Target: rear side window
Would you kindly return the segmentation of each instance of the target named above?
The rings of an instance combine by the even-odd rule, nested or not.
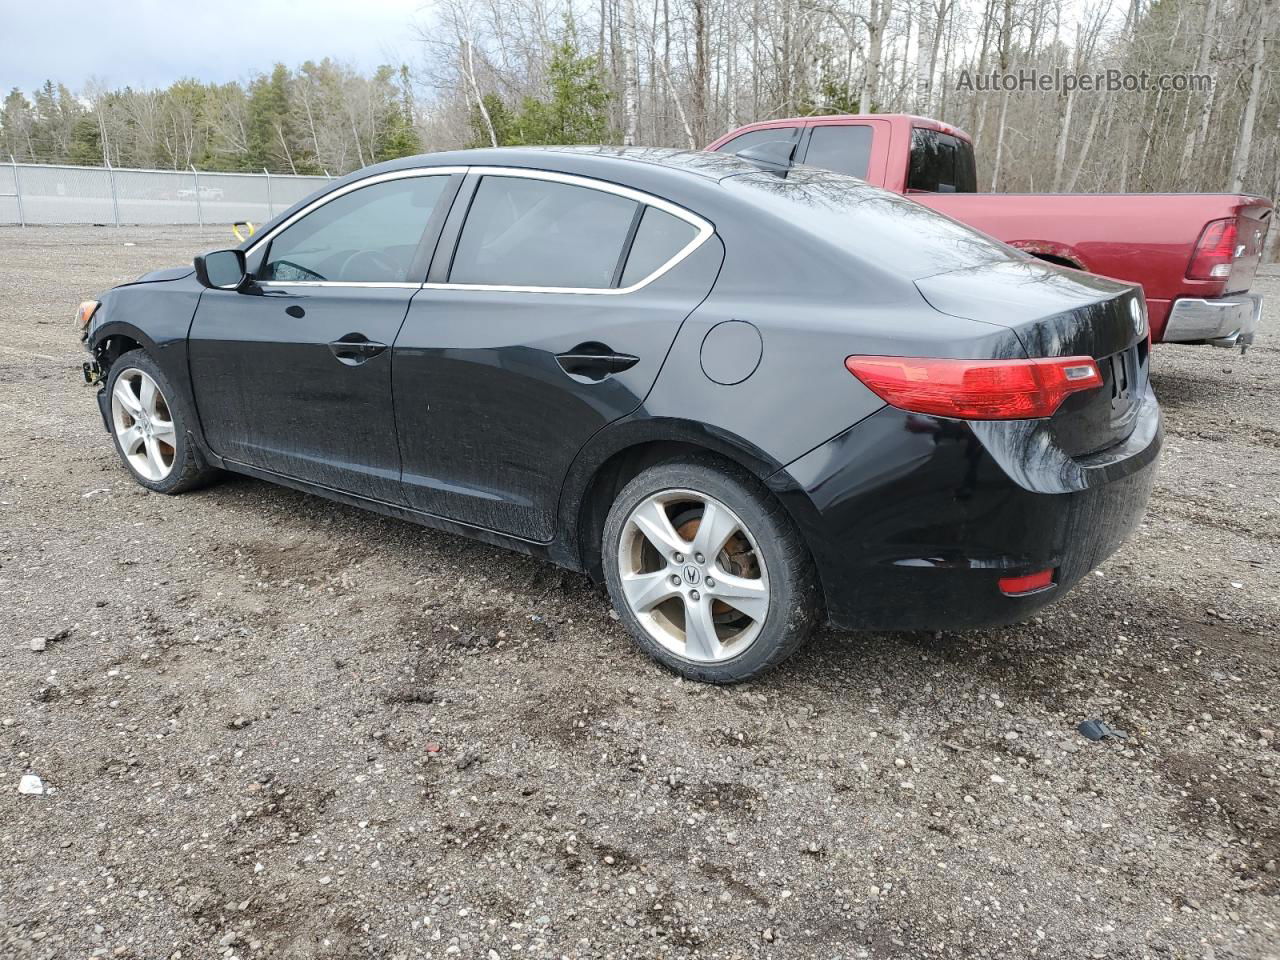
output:
[[[273,237],[258,278],[265,281],[406,282],[431,212],[439,200],[449,179],[445,174],[399,178],[366,186],[333,199],[298,220]]]
[[[779,127],[749,131],[736,137],[717,148],[717,152],[723,152],[735,154],[745,149],[758,146],[762,144],[775,141],[793,142],[797,139],[798,127]]]
[[[907,189],[944,193],[960,192],[969,193],[976,192],[976,173],[972,145],[953,136],[929,129],[913,128]]]
[[[635,235],[621,279],[620,286],[627,287],[644,280],[674,257],[696,237],[698,231],[692,224],[655,207],[646,206]]]
[[[804,163],[859,178],[866,178],[870,157],[874,129],[868,124],[844,124],[840,125],[820,125],[813,127]]]
[[[577,185],[522,177],[484,176],[472,201],[457,247],[449,277],[452,283],[535,287],[610,288],[638,205],[631,199]]]

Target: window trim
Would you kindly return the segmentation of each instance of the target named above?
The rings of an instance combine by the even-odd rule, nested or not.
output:
[[[694,226],[697,232],[692,240],[656,269],[641,280],[626,287],[562,287],[552,286],[460,283],[451,281],[427,282],[421,285],[425,289],[523,293],[621,295],[635,292],[656,280],[689,256],[714,233],[714,228],[708,221],[680,206],[638,190],[590,177],[521,167],[476,166],[468,168],[468,174],[481,178],[488,176],[520,178],[562,183],[613,194],[629,199],[643,206],[653,206]],[[466,225],[464,220],[449,254],[450,271],[453,257]],[[630,252],[628,246],[620,254]]]
[[[385,173],[359,179],[325,194],[301,209],[257,238],[245,251],[246,258],[252,257],[263,245],[269,246],[274,237],[307,215],[341,196],[378,183],[414,177],[439,176],[449,176],[466,173],[469,169],[464,166],[442,166],[413,168]],[[254,280],[258,286],[269,288],[276,287],[323,287],[419,289],[423,284],[409,281],[389,282],[359,281],[270,281]],[[428,225],[424,223],[424,234]]]

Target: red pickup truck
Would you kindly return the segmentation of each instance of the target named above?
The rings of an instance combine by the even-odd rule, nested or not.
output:
[[[778,166],[803,163],[845,173],[897,192],[1047,261],[1142,285],[1147,299],[1152,341],[1206,343],[1227,347],[1252,343],[1261,310],[1261,296],[1248,292],[1261,258],[1273,204],[1264,198],[1238,194],[978,194],[972,138],[959,129],[934,120],[908,115],[840,115],[777,120],[740,127],[712,143],[707,149],[748,154]]]

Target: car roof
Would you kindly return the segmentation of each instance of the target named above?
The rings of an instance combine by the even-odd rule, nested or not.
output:
[[[539,146],[466,149],[408,156],[368,166],[332,180],[261,226],[257,233],[268,231],[303,207],[351,183],[382,174],[440,167],[507,167],[581,176],[619,184],[693,208],[702,208],[719,183],[727,179],[760,172],[760,167],[729,153],[659,147],[576,146]],[[251,236],[241,247],[247,249],[255,240]]]
[[[423,154],[398,159],[356,172],[363,174],[423,167],[461,165],[478,166],[545,167],[551,158],[583,161],[576,165],[581,173],[600,172],[619,163],[638,163],[696,176],[706,180],[717,181],[733,176],[758,172],[759,167],[733,155],[709,151],[662,147],[592,145],[588,146],[547,146],[479,148]]]

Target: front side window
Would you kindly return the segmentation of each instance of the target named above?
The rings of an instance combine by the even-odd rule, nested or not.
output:
[[[736,154],[744,150],[772,142],[793,143],[797,139],[798,127],[777,127],[748,131],[730,140],[717,148],[717,152],[722,152]]]
[[[272,238],[258,279],[266,281],[287,282],[406,282],[430,215],[442,195],[449,178],[445,175],[402,177],[365,186],[342,195],[313,210]]]
[[[804,163],[855,177],[866,179],[869,163],[874,130],[869,124],[841,124],[837,125],[818,125],[813,128]]]
[[[583,186],[533,178],[485,175],[479,183],[457,246],[449,276],[450,283],[487,285],[593,289],[610,288],[638,206],[635,200]]]
[[[976,193],[976,170],[973,159],[972,144],[936,130],[917,127],[913,129],[907,189],[942,193],[959,192]]]

